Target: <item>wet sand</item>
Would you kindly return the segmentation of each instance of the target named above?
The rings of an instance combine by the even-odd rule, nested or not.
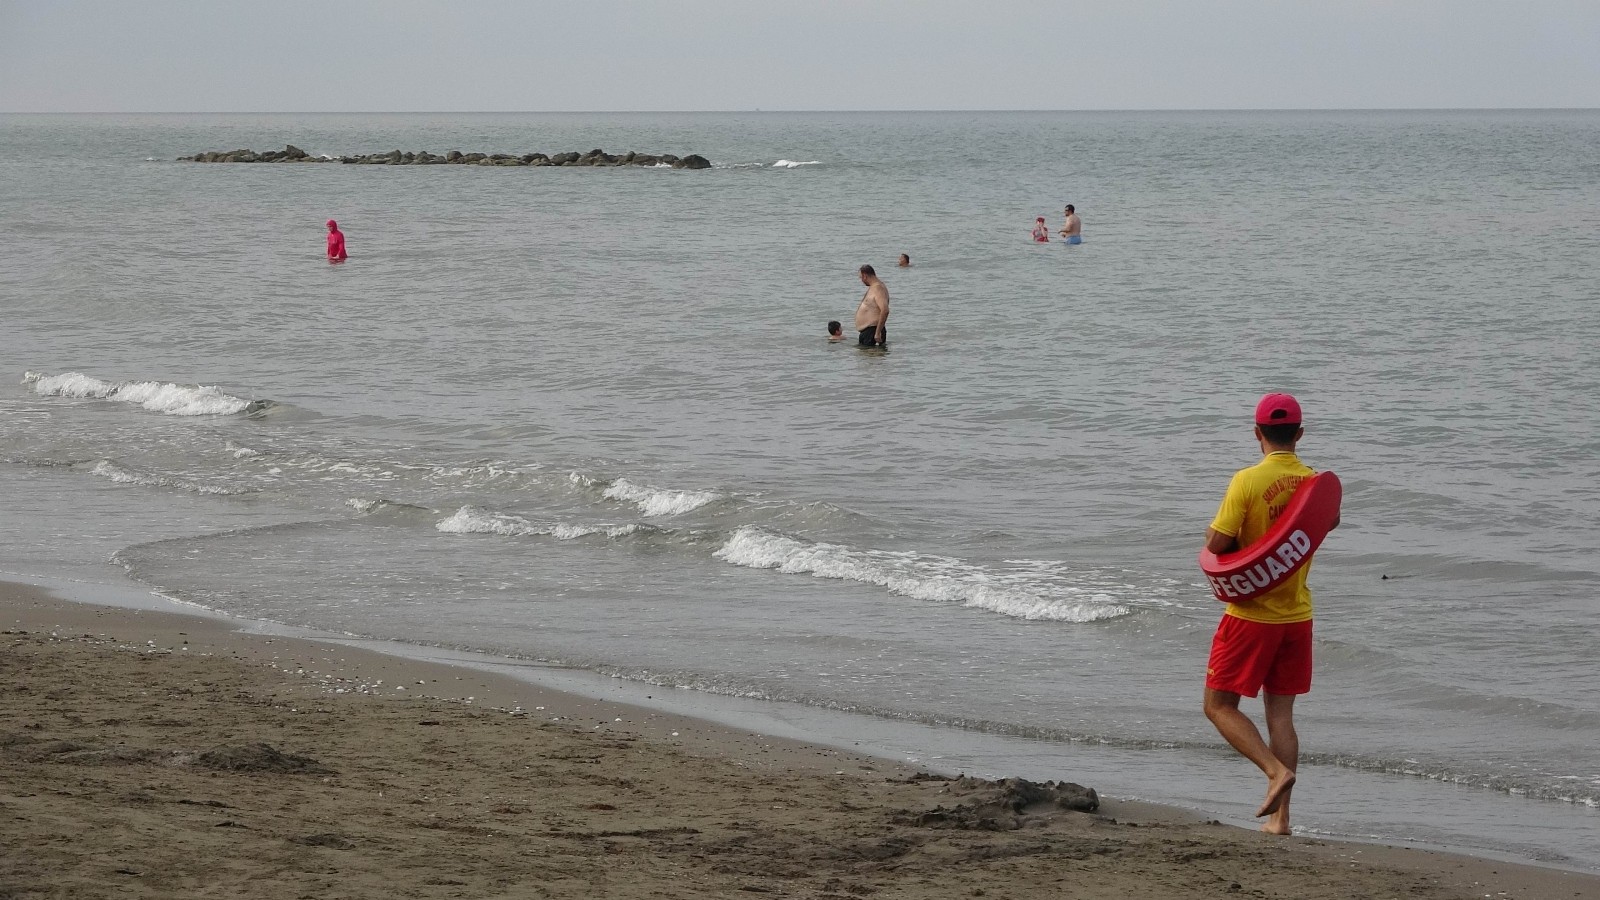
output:
[[[0,899],[44,897],[432,898],[565,897],[1201,898],[1222,897],[1600,898],[1600,877],[1421,850],[1258,834],[1157,806],[1104,800],[1090,813],[1088,795],[1066,786],[1036,797],[1020,786],[927,776],[890,762],[772,738],[645,709],[549,691],[506,677],[309,640],[238,633],[223,620],[71,603],[25,585],[0,584]]]

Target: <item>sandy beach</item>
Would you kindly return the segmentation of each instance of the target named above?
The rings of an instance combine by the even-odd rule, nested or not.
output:
[[[1104,799],[1066,785],[1033,788],[915,772],[890,762],[775,739],[641,709],[542,690],[512,679],[309,640],[238,633],[224,620],[70,603],[27,585],[0,584],[0,663],[6,684],[0,718],[0,898],[183,897],[845,897],[1126,898],[1277,897],[1600,898],[1600,878],[1416,849],[1265,836],[1159,807]]]

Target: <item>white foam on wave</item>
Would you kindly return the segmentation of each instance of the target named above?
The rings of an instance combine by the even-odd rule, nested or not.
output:
[[[1027,620],[1048,620],[1085,623],[1127,615],[1131,610],[1102,592],[1067,586],[1031,584],[1022,578],[998,576],[951,559],[880,551],[861,551],[834,544],[804,542],[752,525],[739,528],[713,556],[735,565],[831,579],[854,581],[886,587],[891,593],[926,601],[953,602]]]
[[[433,479],[497,479],[530,474],[523,467],[507,466],[487,463],[483,464],[448,466],[417,466],[399,465],[398,468],[422,472],[427,477]]]
[[[636,533],[640,528],[638,524],[614,525],[582,525],[566,523],[557,523],[550,526],[549,534],[560,540],[566,540],[598,534],[608,537],[622,537]]]
[[[380,459],[359,459],[317,454],[289,455],[278,452],[266,452],[228,442],[222,449],[237,459],[256,460],[258,465],[272,466],[271,475],[287,469],[318,477],[322,481],[347,480],[366,482],[392,483],[410,480],[446,484],[452,488],[517,480],[537,482],[536,466],[519,466],[494,462],[459,465],[442,465],[403,462]]]
[[[101,460],[89,471],[94,475],[106,478],[115,483],[178,489],[200,494],[230,496],[255,492],[253,488],[239,488],[199,483],[180,478],[137,471],[108,460]]]
[[[608,537],[620,537],[635,533],[639,528],[638,524],[615,525],[600,524],[536,523],[519,516],[491,512],[471,506],[463,506],[450,516],[436,523],[435,527],[439,532],[458,534],[495,534],[503,536],[550,536],[562,541],[599,534]]]
[[[806,161],[797,161],[785,159],[780,159],[772,164],[771,168],[796,168],[804,166],[820,165],[822,163],[818,160]]]
[[[71,372],[53,376],[30,372],[25,374],[24,383],[31,383],[37,395],[86,399],[99,399],[136,405],[153,412],[179,416],[230,415],[246,411],[253,405],[250,401],[228,395],[215,386],[196,385],[192,386],[155,382],[110,382],[77,372]]]
[[[619,478],[612,482],[602,494],[607,498],[635,504],[645,516],[653,517],[678,515],[689,512],[721,498],[719,494],[707,491],[689,491],[662,489],[632,482],[625,478]],[[574,474],[574,481],[582,477]]]

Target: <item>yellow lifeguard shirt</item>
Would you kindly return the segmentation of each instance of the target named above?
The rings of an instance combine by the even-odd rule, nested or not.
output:
[[[1240,548],[1251,546],[1269,530],[1301,483],[1316,473],[1304,465],[1292,451],[1273,451],[1256,465],[1240,470],[1233,476],[1210,529],[1237,539]],[[1289,623],[1310,620],[1313,614],[1311,593],[1306,583],[1311,566],[1310,560],[1282,584],[1246,601],[1227,604],[1226,613],[1248,621],[1267,623]]]

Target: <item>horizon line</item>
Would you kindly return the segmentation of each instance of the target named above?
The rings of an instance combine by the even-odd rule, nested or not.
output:
[[[0,115],[580,115],[814,113],[1099,113],[1317,112],[1579,112],[1600,111],[1600,107],[1562,106],[1501,106],[1411,107],[1405,106],[1329,107],[1119,107],[1064,109],[1038,108],[891,108],[830,109],[824,108],[747,108],[650,110],[593,109],[589,110],[172,110],[0,110]]]

